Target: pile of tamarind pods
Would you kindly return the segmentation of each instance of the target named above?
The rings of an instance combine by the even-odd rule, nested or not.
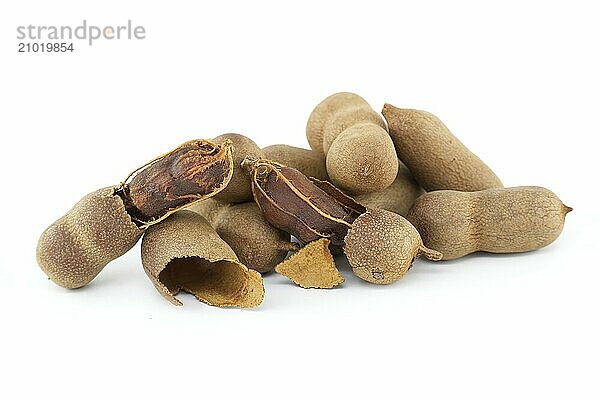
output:
[[[141,247],[142,267],[160,294],[174,304],[182,304],[176,296],[181,290],[208,304],[217,306],[255,307],[261,303],[265,293],[262,274],[275,270],[305,288],[332,288],[344,282],[332,255],[344,253],[355,275],[368,282],[385,285],[397,281],[408,272],[417,256],[432,260],[453,260],[475,252],[512,253],[536,250],[553,242],[561,234],[566,214],[572,210],[548,189],[533,186],[505,188],[496,174],[452,134],[436,116],[428,112],[385,105],[380,115],[360,95],[344,92],[326,97],[310,114],[305,131],[311,150],[281,144],[260,148],[249,138],[239,134],[225,134],[214,138],[189,141],[137,168],[118,184],[89,193],[41,234],[36,251],[39,266],[55,284],[72,289],[89,284],[109,262],[128,252],[143,236]]]

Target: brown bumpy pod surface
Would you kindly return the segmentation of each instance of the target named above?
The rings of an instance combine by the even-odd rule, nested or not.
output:
[[[354,196],[354,199],[359,203],[369,208],[376,208],[390,211],[405,217],[413,204],[418,197],[424,193],[424,191],[414,178],[408,169],[400,162],[397,176],[392,185],[380,191]]]
[[[319,151],[300,148],[283,144],[275,144],[262,149],[264,158],[269,159],[296,169],[308,177],[312,177],[321,180],[328,180],[328,178],[324,154]]]
[[[393,183],[398,171],[398,159],[391,139],[388,133],[379,126],[371,123],[356,124],[340,133],[330,147],[326,161],[328,174],[332,182],[341,189],[350,193],[359,194],[383,190]]]
[[[445,260],[455,259],[474,252],[481,251],[495,253],[510,253],[531,251],[545,246],[553,242],[560,234],[563,228],[565,216],[572,209],[564,205],[556,195],[547,189],[540,187],[514,187],[502,189],[490,189],[471,193],[447,190],[430,192],[421,196],[412,207],[407,217],[414,225],[420,233],[426,246],[443,253]]]
[[[230,133],[218,136],[214,139],[214,143],[221,144],[228,139],[232,142],[233,172],[232,177],[228,185],[219,193],[214,197],[219,201],[227,203],[238,203],[252,201],[252,196],[251,183],[248,175],[241,167],[241,162],[247,157],[259,158],[262,154],[261,150],[256,143],[247,137],[240,134]]]
[[[191,211],[184,210],[176,213],[160,223],[152,226],[146,231],[142,243],[142,263],[145,271],[161,294],[173,304],[182,305],[175,295],[182,290],[194,295],[197,299],[210,305],[219,306],[256,307],[263,301],[264,289],[261,275],[257,272],[249,269],[240,263],[232,249],[218,235],[204,217]]]
[[[254,202],[230,205],[209,199],[195,204],[188,209],[202,215],[206,218],[220,236],[233,250],[241,262],[248,267],[262,273],[269,272],[278,264],[283,261],[289,252],[298,250],[299,245],[290,241],[291,237],[288,233],[274,227],[267,222],[259,208]]]
[[[309,117],[306,128],[306,135],[310,146],[314,151],[323,152],[323,130],[326,123],[334,113],[341,109],[356,106],[362,106],[366,105],[368,108],[368,103],[361,97],[353,93],[345,92],[341,92],[329,96],[316,106]]]
[[[492,188],[503,188],[501,181],[486,164],[463,145],[436,116],[425,111],[397,108],[389,104],[385,104],[382,112],[388,124],[390,135],[394,143],[399,158],[407,166],[421,186],[427,191],[441,190],[445,189],[463,191],[477,191]]]
[[[327,154],[332,144],[335,140],[343,131],[356,124],[363,123],[371,123],[380,127],[387,132],[386,124],[380,114],[376,112],[367,104],[364,105],[341,109],[337,112],[332,114],[330,118],[325,125],[323,129],[323,151]]]
[[[46,229],[40,237],[37,248],[37,262],[44,272],[57,284],[66,288],[77,288],[88,284],[108,263],[124,254],[136,244],[142,234],[143,230],[134,224],[126,211],[122,198],[115,194],[115,188],[109,187],[91,193],[82,198],[70,211]]]
[[[405,219],[401,216],[385,210],[368,209],[367,212],[358,217],[354,222],[345,239],[344,251],[355,275],[366,281],[378,284],[389,284],[403,277],[411,267],[415,258],[422,255],[431,260],[438,260],[442,258],[442,254],[424,246],[416,229]]]

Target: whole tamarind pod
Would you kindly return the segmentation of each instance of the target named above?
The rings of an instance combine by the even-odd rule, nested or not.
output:
[[[312,177],[321,180],[328,180],[325,158],[324,154],[319,151],[300,148],[283,144],[277,144],[262,148],[263,158],[274,161],[298,170],[308,177]]]
[[[290,251],[298,251],[299,244],[291,242],[290,234],[273,226],[267,222],[259,208],[255,202],[232,204],[222,203],[212,198],[192,205],[187,209],[198,213],[206,218],[218,234],[233,250],[241,262],[247,267],[263,273],[273,270],[275,266],[284,260]]]
[[[254,307],[259,305],[264,297],[264,289],[262,277],[258,272],[249,269],[240,262],[232,249],[218,235],[204,217],[189,210],[181,210],[163,221],[148,228],[142,241],[141,252],[143,268],[161,295],[175,305],[183,305],[175,296],[181,291],[188,292],[206,304],[223,307]]]
[[[345,236],[353,221],[364,211],[363,207],[338,191],[338,193],[328,192],[327,183],[309,179],[297,170],[272,161],[263,159],[255,160],[246,159],[242,164],[249,169],[252,177],[252,186],[254,198],[268,222],[274,226],[291,234],[304,244],[320,238],[329,238],[333,247],[341,247]],[[320,182],[323,186],[319,187],[315,182]]]
[[[254,141],[244,135],[232,133],[227,133],[214,138],[214,143],[221,144],[226,140],[230,140],[232,149],[233,169],[232,177],[228,185],[221,191],[215,195],[215,199],[227,203],[239,203],[252,201],[252,194],[250,178],[246,172],[241,167],[241,162],[247,157],[251,157],[258,158],[262,156],[262,151]]]
[[[397,175],[398,163],[394,145],[387,131],[386,125],[382,117],[370,107],[368,103],[358,95],[344,92],[335,94],[327,98],[316,107],[311,114],[307,126],[307,135],[312,148],[316,143],[321,143],[323,151],[326,155],[326,163],[327,173],[332,183],[341,189],[349,193],[356,194],[368,193],[382,190],[391,185]]]
[[[562,231],[566,214],[573,209],[564,205],[556,195],[547,189],[540,187],[514,187],[501,189],[490,189],[474,192],[463,192],[447,190],[430,192],[423,195],[414,203],[407,217],[420,233],[426,246],[443,253],[445,260],[455,259],[477,251],[496,253],[511,253],[531,251],[546,246],[554,241]]]
[[[411,223],[401,216],[387,210],[369,209],[355,220],[345,239],[344,251],[355,275],[369,282],[379,284],[389,284],[402,278],[409,270],[417,257],[424,256],[430,260],[436,261],[442,259],[442,254],[425,246],[422,241],[419,233]]]
[[[368,106],[368,104],[363,98],[356,94],[347,92],[339,92],[328,97],[318,104],[311,113],[306,126],[306,134],[310,147],[317,152],[323,152],[323,129],[332,114],[336,113],[340,109],[356,106]]]
[[[405,217],[416,199],[425,192],[414,178],[408,169],[404,164],[400,163],[397,176],[391,186],[380,191],[358,195],[352,197],[359,203],[369,208],[383,209],[400,215]]]
[[[227,185],[231,176],[231,159],[230,144],[216,145],[203,139],[185,143],[172,151],[146,164],[132,173],[119,185],[98,190],[83,197],[70,211],[47,228],[40,237],[36,252],[37,261],[42,270],[57,284],[66,288],[76,288],[86,285],[111,261],[122,255],[135,245],[144,230],[181,208],[213,195]]]
[[[385,210],[368,209],[352,200],[332,185],[326,182],[306,178],[299,171],[268,160],[247,160],[242,164],[250,169],[253,179],[253,191],[256,202],[261,209],[267,221],[279,228],[288,232],[305,244],[323,238],[330,240],[334,250],[342,247],[355,274],[359,277],[372,283],[387,284],[398,280],[407,272],[415,258],[422,254],[433,260],[441,259],[441,254],[424,246],[416,229],[405,219],[399,215]]]
[[[503,187],[502,182],[486,164],[462,144],[436,116],[425,111],[398,108],[385,103],[382,113],[387,121],[390,135],[395,146],[398,157],[409,169],[419,184],[427,191],[443,190],[474,191]]]

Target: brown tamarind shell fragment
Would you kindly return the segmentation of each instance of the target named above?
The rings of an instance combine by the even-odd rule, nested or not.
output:
[[[208,140],[192,140],[153,160],[132,172],[117,189],[117,193],[122,197],[128,212],[136,223],[141,226],[147,226],[158,222],[173,213],[197,201],[213,196],[225,188],[231,179],[233,171],[233,164],[231,146],[231,141],[226,140],[220,145]]]
[[[278,228],[290,233],[303,243],[307,243],[322,238],[329,238],[333,247],[342,247],[344,238],[355,219],[366,209],[327,183],[316,180],[312,181],[297,170],[272,161],[263,159],[255,160],[246,159],[243,164],[251,171],[253,195],[268,222]]]
[[[181,291],[187,292],[193,295],[200,301],[210,305],[222,307],[257,307],[264,299],[264,289],[262,277],[257,271],[251,270],[241,263],[229,245],[221,239],[205,218],[198,214],[187,210],[183,210],[172,215],[163,221],[148,228],[144,234],[141,247],[142,264],[145,272],[161,295],[175,305],[182,305],[181,301],[175,297]]]

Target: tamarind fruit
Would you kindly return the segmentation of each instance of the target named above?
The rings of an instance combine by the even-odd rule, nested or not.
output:
[[[385,103],[382,113],[387,122],[391,138],[394,144],[399,159],[406,165],[420,185],[427,191],[443,190],[476,191],[492,188],[499,188],[503,187],[502,183],[493,171],[480,159],[463,145],[438,118],[432,114],[425,111],[409,109],[401,109]]]
[[[479,251],[494,253],[511,253],[531,251],[549,245],[559,236],[563,229],[565,216],[572,208],[565,206],[557,196],[549,190],[541,187],[525,186],[512,188],[490,189],[474,192],[463,192],[447,190],[428,192],[417,199],[406,217],[420,233],[426,246],[443,253],[443,260],[452,260]]]
[[[414,178],[408,169],[404,164],[400,163],[397,176],[392,185],[380,191],[354,196],[354,199],[359,203],[369,208],[375,208],[390,211],[405,217],[416,199],[425,192]]]
[[[341,92],[332,95],[323,100],[313,109],[307,122],[306,133],[309,145],[312,149],[318,152],[323,152],[323,145],[324,135],[323,130],[325,125],[332,115],[340,109],[359,106],[364,106],[368,107],[368,103],[361,97],[353,93],[347,92]]]
[[[388,284],[396,281],[403,277],[409,270],[417,257],[423,256],[430,260],[438,260],[442,259],[442,254],[424,245],[419,233],[411,223],[398,214],[386,210],[374,209],[366,209],[368,210],[356,219],[349,230],[344,242],[344,251],[355,275],[369,282],[379,284]]]
[[[323,100],[312,112],[307,123],[307,137],[312,146],[321,143],[323,152],[326,156],[326,163],[327,173],[332,183],[348,193],[357,194],[367,193],[381,190],[391,185],[396,177],[398,169],[398,162],[394,146],[382,117],[371,108],[366,101],[356,94],[348,93],[337,93]]]
[[[255,199],[266,219],[273,225],[288,232],[305,244],[326,238],[334,249],[341,248],[346,255],[355,275],[371,283],[386,284],[399,280],[408,270],[416,257],[423,255],[432,260],[439,260],[443,255],[424,246],[418,231],[403,216],[384,210],[366,208],[344,194],[330,183],[314,179],[310,180],[295,169],[267,160],[247,160],[243,162],[244,167],[249,169],[252,175],[253,191]]]
[[[313,177],[320,180],[328,180],[325,157],[321,151],[311,150],[296,147],[283,144],[276,144],[262,148],[263,158],[275,161],[284,165],[294,168],[298,170],[308,177]]]

